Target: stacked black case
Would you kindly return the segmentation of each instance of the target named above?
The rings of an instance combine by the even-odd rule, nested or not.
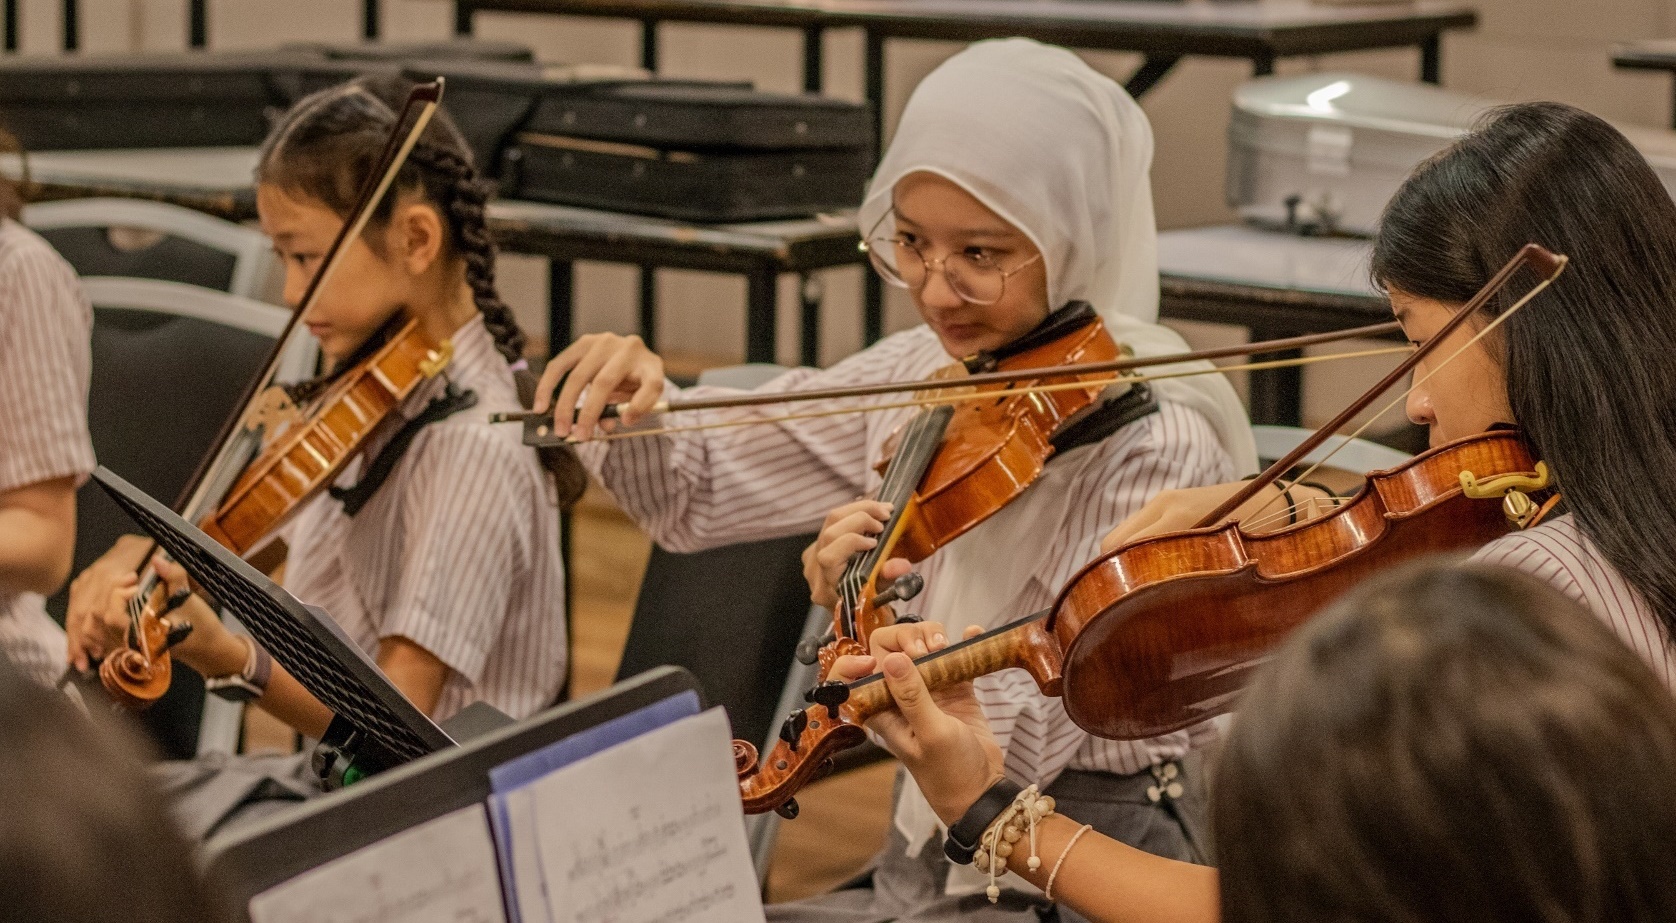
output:
[[[413,79],[448,78],[444,104],[467,136],[481,168],[500,182],[502,196],[703,222],[735,222],[799,216],[852,207],[861,199],[872,167],[873,121],[869,106],[819,96],[763,93],[746,84],[665,80],[632,71],[536,65],[527,46],[474,40],[382,45],[295,45],[273,51],[17,58],[0,63],[0,120],[27,150],[248,146],[260,144],[277,114],[306,94],[363,74],[401,74]]]

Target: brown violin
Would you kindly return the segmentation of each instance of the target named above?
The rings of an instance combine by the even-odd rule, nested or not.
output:
[[[818,642],[822,677],[839,655],[864,652],[872,629],[895,622],[888,604],[915,596],[924,583],[913,573],[886,588],[878,585],[878,572],[891,557],[917,563],[993,515],[1028,490],[1056,450],[1052,438],[1093,406],[1110,382],[1109,375],[1065,374],[1056,370],[1075,364],[1112,361],[1120,350],[1090,306],[1077,301],[1001,353],[957,365],[944,377],[956,382],[970,371],[987,372],[1032,369],[1036,377],[958,388],[959,403],[932,405],[907,422],[887,443],[878,498],[893,508],[876,547],[851,558],[840,581],[832,631]],[[1092,378],[1088,387],[1038,391],[1035,386],[1073,383]],[[799,653],[810,663],[807,645]]]
[[[316,493],[332,482],[364,444],[366,438],[416,387],[445,368],[452,353],[449,344],[434,344],[411,319],[366,359],[334,375],[325,393],[303,410],[292,406],[283,388],[271,383],[303,317],[338,264],[346,244],[359,236],[440,102],[441,80],[415,87],[397,119],[382,156],[308,286],[288,326],[277,339],[265,371],[255,378],[217,441],[217,449],[205,458],[190,482],[182,507],[211,537],[243,557]],[[141,567],[143,579],[128,608],[129,621],[124,647],[111,653],[99,665],[100,680],[113,700],[128,708],[144,708],[167,692],[173,675],[169,649],[190,634],[190,623],[172,623],[167,615],[186,600],[188,593],[170,594],[155,574],[149,553]]]
[[[1496,431],[1434,448],[1397,468],[1372,474],[1356,495],[1323,517],[1271,533],[1251,534],[1237,522],[1215,525],[1308,454],[1422,361],[1504,287],[1521,267],[1530,267],[1543,279],[1521,305],[1561,272],[1566,260],[1529,244],[1441,330],[1389,375],[1190,531],[1146,538],[1103,556],[1072,577],[1050,609],[919,660],[920,673],[936,688],[1008,668],[1025,668],[1045,694],[1063,697],[1071,720],[1094,735],[1119,739],[1144,739],[1192,725],[1229,710],[1252,669],[1296,626],[1370,573],[1419,555],[1474,547],[1531,522],[1537,505],[1529,497],[1548,488],[1547,473],[1514,431]],[[808,692],[812,706],[789,717],[765,759],[748,742],[734,741],[742,796],[747,813],[779,808],[815,776],[833,754],[862,740],[865,720],[892,705],[880,676],[852,683],[826,682]]]

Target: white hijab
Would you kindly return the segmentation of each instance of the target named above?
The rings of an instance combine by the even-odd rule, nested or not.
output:
[[[1154,143],[1145,113],[1122,88],[1066,50],[1022,39],[977,42],[939,66],[915,89],[859,213],[864,233],[885,218],[878,234],[893,234],[890,218],[894,185],[910,172],[931,172],[954,182],[1026,235],[1043,254],[1051,307],[1082,299],[1095,307],[1114,338],[1143,356],[1184,352],[1188,346],[1177,334],[1157,324],[1159,297],[1156,230],[1149,175]],[[1008,553],[1014,542],[1050,534],[1068,516],[1072,485],[1095,454],[1076,450],[1049,466],[1024,501],[1010,505],[973,531],[987,538],[956,540],[943,550],[945,572],[961,576],[931,593],[923,615],[957,628],[987,618],[1000,622],[1026,613],[1014,610],[1034,574],[1028,557]],[[1241,471],[1256,470],[1256,455],[1247,417],[1234,391],[1222,374],[1159,381],[1150,386],[1162,398],[1202,412]],[[908,855],[916,855],[940,825],[910,779],[897,806],[896,825],[909,841]],[[983,882],[954,874],[947,885],[951,894],[980,889]]]
[[[1028,236],[1044,257],[1050,307],[1081,299],[1094,305],[1114,337],[1143,356],[1187,351],[1178,334],[1157,324],[1159,293],[1156,222],[1149,183],[1154,141],[1146,115],[1124,89],[1068,51],[1022,38],[977,42],[945,62],[917,85],[858,215],[864,232],[890,214],[894,185],[910,172],[930,172],[950,180]],[[1161,398],[1188,405],[1206,416],[1241,470],[1255,470],[1256,457],[1247,417],[1230,384],[1220,374],[1156,382],[1152,387]],[[893,233],[888,218],[879,233]]]

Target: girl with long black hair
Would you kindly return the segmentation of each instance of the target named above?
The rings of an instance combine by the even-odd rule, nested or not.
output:
[[[513,432],[487,424],[487,412],[520,409],[513,367],[522,361],[524,337],[495,288],[495,252],[484,222],[488,184],[477,176],[468,147],[451,120],[439,112],[422,135],[360,238],[347,244],[343,264],[302,318],[333,369],[348,367],[380,345],[402,318],[414,318],[435,343],[451,342],[452,356],[443,373],[421,386],[376,429],[334,487],[309,501],[281,531],[289,549],[284,580],[290,592],[330,613],[420,709],[440,721],[479,699],[519,718],[553,703],[561,694],[568,662],[557,510],[562,493],[574,497],[585,477],[572,454],[553,472]],[[261,153],[256,179],[259,219],[284,263],[286,303],[297,305],[379,158],[408,88],[401,81],[363,80],[322,91],[302,100],[276,125]],[[330,713],[247,638],[235,636],[199,601],[182,608],[196,628],[174,651],[179,659],[210,678],[239,677],[260,688],[259,704],[307,735],[323,733]],[[72,588],[70,658],[78,667],[120,641],[121,595],[132,588],[137,555],[120,545]],[[305,405],[330,379],[330,375],[295,390],[293,397]],[[179,569],[164,564],[158,570],[170,582],[184,582]]]
[[[1439,443],[1514,423],[1551,470],[1565,501],[1564,514],[1486,545],[1476,558],[1521,570],[1580,602],[1626,646],[1598,644],[1598,626],[1498,627],[1472,610],[1479,603],[1530,612],[1486,597],[1405,589],[1399,603],[1374,606],[1392,626],[1383,653],[1361,660],[1345,615],[1306,630],[1241,707],[1212,812],[1223,874],[1146,855],[1055,815],[1042,824],[1037,870],[1015,849],[1007,866],[1092,920],[1604,920],[1671,920],[1676,901],[1664,888],[1676,821],[1667,778],[1676,767],[1668,690],[1676,687],[1676,566],[1667,550],[1676,528],[1676,501],[1663,482],[1676,471],[1676,368],[1667,347],[1676,340],[1676,205],[1635,147],[1601,119],[1562,104],[1538,103],[1501,108],[1463,140],[1417,169],[1388,206],[1374,250],[1372,269],[1411,341],[1428,340],[1526,242],[1571,256],[1571,265],[1550,289],[1476,344],[1467,342],[1519,295],[1505,293],[1442,346],[1420,370],[1406,410]],[[881,668],[901,710],[871,724],[909,768],[943,821],[954,826],[975,808],[1000,776],[995,748],[966,688],[928,692],[903,650],[940,646],[941,625],[897,626],[872,635],[873,655],[839,663],[836,674],[853,678]],[[1108,536],[1107,548],[1190,525],[1240,487],[1234,484],[1166,492]],[[1331,797],[1296,797],[1289,787],[1326,791]],[[1303,726],[1316,737],[1274,731]]]

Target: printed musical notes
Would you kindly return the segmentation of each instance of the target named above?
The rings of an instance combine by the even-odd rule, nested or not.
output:
[[[502,795],[514,857],[516,915],[525,923],[758,923],[764,918],[743,828],[727,719],[715,708],[612,747]]]
[[[476,803],[404,831],[303,874],[256,896],[248,903],[251,923],[505,923],[494,848],[484,807]]]

